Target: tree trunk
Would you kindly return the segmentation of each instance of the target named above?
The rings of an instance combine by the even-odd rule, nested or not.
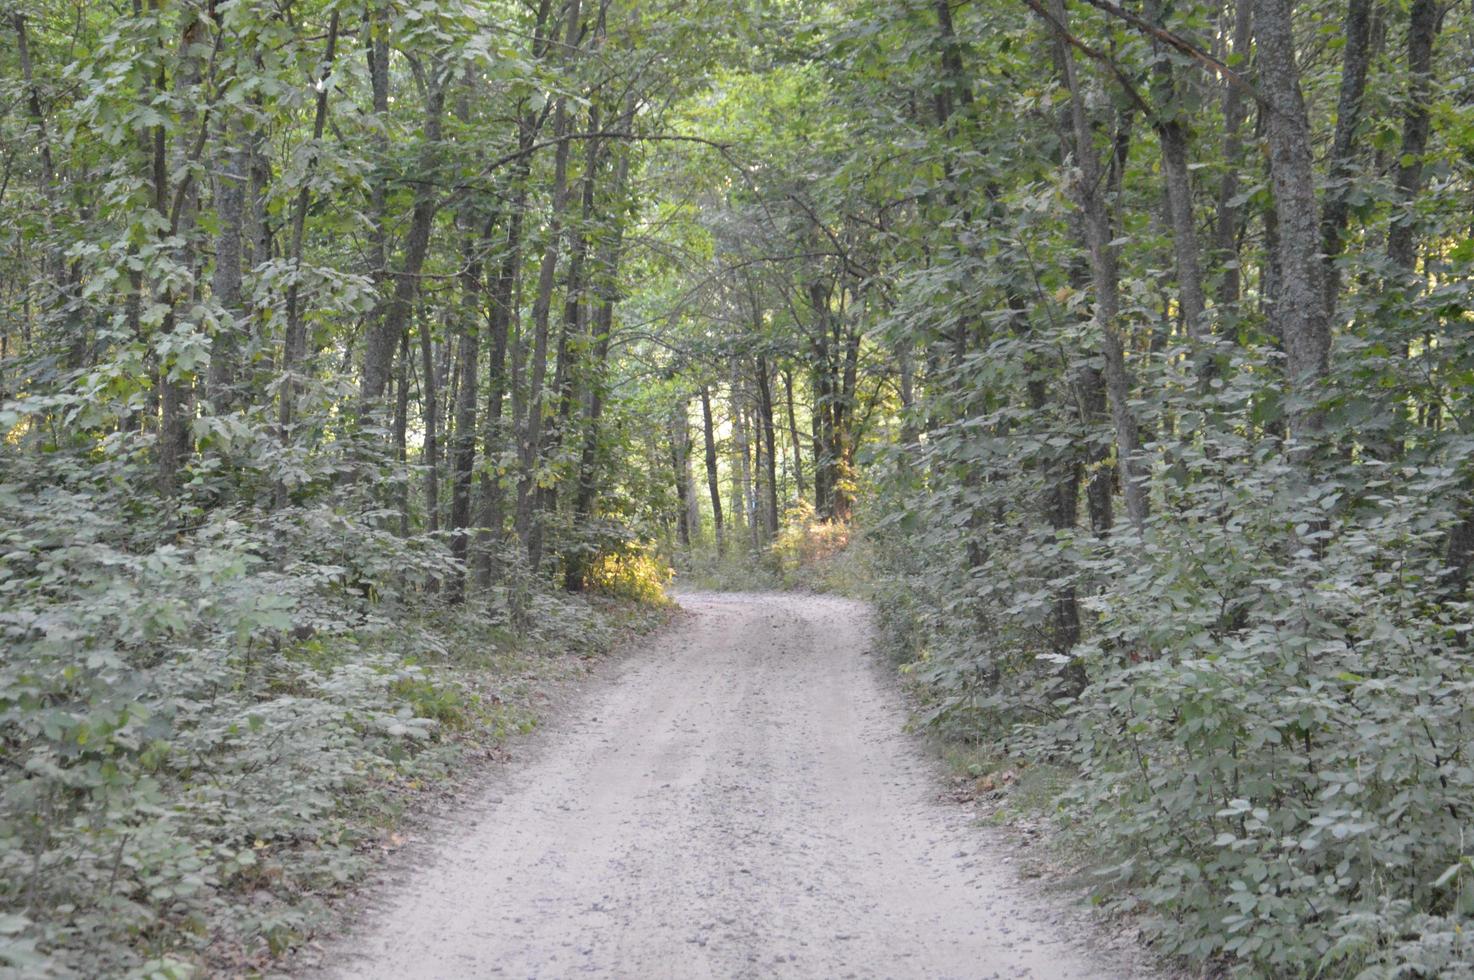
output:
[[[1224,122],[1223,152],[1226,165],[1218,192],[1214,238],[1216,261],[1222,270],[1214,300],[1224,313],[1232,312],[1240,300],[1242,285],[1242,275],[1239,263],[1239,240],[1241,205],[1235,202],[1239,194],[1240,180],[1239,170],[1243,156],[1243,142],[1241,131],[1246,118],[1246,108],[1241,87],[1230,83],[1225,85],[1222,107]],[[1253,0],[1235,0],[1232,54],[1236,67],[1242,70],[1248,62],[1252,40],[1252,20]]]
[[[521,452],[521,474],[518,486],[516,521],[517,532],[527,552],[529,563],[534,570],[541,564],[543,546],[542,522],[534,514],[541,447],[543,443],[544,385],[547,371],[549,322],[555,278],[563,237],[563,219],[568,207],[569,114],[565,98],[559,98],[554,114],[555,163],[552,192],[552,206],[532,314],[534,334],[527,402],[527,417]],[[564,47],[571,54],[577,45],[581,0],[569,0]]]
[[[1055,532],[1073,532],[1078,523],[1079,494],[1083,468],[1080,453],[1074,449],[1055,454],[1043,467],[1044,494],[1043,507],[1049,527]],[[1054,587],[1050,643],[1055,653],[1068,656],[1081,639],[1081,624],[1077,591],[1072,583]],[[1062,671],[1067,697],[1075,698],[1084,690],[1087,680],[1082,662],[1073,659]],[[1027,385],[1030,407],[1036,417],[1043,418],[1048,411],[1048,397],[1044,381],[1036,372]],[[1059,567],[1054,574],[1067,573],[1067,567]]]
[[[802,459],[802,446],[796,422],[792,369],[784,367],[783,372],[787,415],[793,456],[793,461],[797,495],[801,498],[807,494],[808,488],[805,481]]]
[[[378,323],[384,314],[389,280],[388,253],[388,224],[389,141],[390,56],[383,8],[376,2],[366,8],[363,24],[364,45],[370,83],[371,105],[375,125],[369,139],[376,171],[370,178],[368,237],[368,274],[374,285],[376,301],[366,321],[371,325]]]
[[[858,363],[861,335],[857,329],[846,326],[844,337],[844,351],[838,396],[834,409],[835,421],[833,428],[834,443],[831,451],[836,459],[835,480],[833,487],[833,517],[841,523],[848,523],[852,516],[854,500],[854,456],[856,445],[856,412],[858,405]]]
[[[1429,141],[1431,122],[1428,105],[1431,97],[1433,47],[1440,25],[1441,13],[1439,0],[1412,0],[1409,12],[1407,40],[1407,66],[1410,76],[1405,101],[1402,141],[1395,177],[1397,201],[1406,210],[1393,220],[1387,236],[1387,254],[1399,289],[1411,289],[1416,263],[1414,203],[1422,187],[1425,155]]]
[[[677,540],[681,547],[689,549],[691,545],[691,527],[689,521],[689,451],[690,437],[686,403],[683,399],[672,412],[671,425],[672,470],[678,501],[677,528]]]
[[[460,563],[449,590],[451,602],[463,602],[470,541],[469,533],[475,465],[482,300],[482,270],[479,248],[488,236],[476,237],[472,232],[474,217],[466,214],[462,251],[462,267],[460,275],[462,291],[461,332],[457,369],[458,383],[454,412],[454,438],[451,446],[452,464],[452,494],[450,520],[452,556]]]
[[[1330,343],[1330,315],[1326,306],[1325,265],[1319,258],[1320,241],[1311,150],[1311,133],[1295,57],[1292,0],[1255,0],[1255,31],[1258,43],[1259,87],[1267,107],[1266,125],[1278,239],[1279,287],[1273,296],[1269,323],[1285,344],[1290,429],[1296,458],[1304,460],[1321,437],[1325,415],[1319,406],[1322,382],[1327,373]]]
[[[757,359],[758,406],[764,452],[765,494],[765,530],[770,539],[776,535],[779,525],[776,454],[776,437],[773,413],[771,374],[766,356],[760,354]]]
[[[757,546],[756,534],[751,506],[752,492],[746,413],[741,401],[737,363],[734,358],[731,365],[731,379],[729,389],[729,402],[733,447],[734,465],[730,470],[731,486],[731,510],[730,523],[735,533],[739,528],[750,533],[750,545],[755,551]]]
[[[193,282],[196,262],[194,236],[198,197],[189,169],[194,157],[192,128],[197,116],[193,105],[202,72],[200,55],[194,50],[204,37],[205,24],[196,10],[187,11],[179,42],[178,66],[174,83],[174,96],[182,106],[172,155],[166,146],[164,126],[156,127],[154,139],[154,182],[155,206],[170,235],[181,243],[172,250],[175,264],[189,272],[188,281]],[[191,382],[179,374],[176,364],[166,357],[159,358],[160,424],[157,443],[159,487],[161,496],[171,500],[178,492],[179,472],[192,449],[187,411],[191,396]],[[169,286],[162,301],[169,307],[160,332],[172,334],[178,327],[178,306],[193,296],[180,296]],[[170,170],[181,174],[179,185],[171,188],[168,174]],[[164,68],[158,70],[158,92],[164,93]]]
[[[1119,278],[1110,220],[1101,191],[1102,175],[1072,51],[1063,38],[1056,37],[1056,60],[1070,97],[1070,114],[1076,168],[1075,195],[1082,215],[1094,295],[1094,315],[1103,335],[1105,387],[1109,397],[1127,514],[1139,532],[1148,517],[1147,471],[1140,457],[1139,425],[1129,404],[1131,383],[1125,364],[1124,350],[1119,321]],[[1052,16],[1061,27],[1067,23],[1063,0],[1050,0]]]
[[[1204,316],[1206,305],[1193,207],[1188,132],[1184,121],[1188,111],[1182,106],[1175,72],[1161,51],[1153,73],[1153,88],[1162,163],[1165,208],[1172,236],[1177,282],[1178,312],[1192,345],[1199,372],[1205,368],[1201,348],[1207,335],[1207,324]],[[1149,19],[1163,26],[1160,0],[1151,0],[1146,7]]]
[[[524,117],[519,136],[519,147],[524,152],[514,176],[514,192],[508,210],[509,215],[502,260],[495,279],[491,299],[488,385],[483,432],[484,451],[489,464],[483,468],[479,483],[481,502],[477,548],[477,583],[484,589],[491,585],[495,553],[501,544],[505,514],[501,475],[496,470],[507,442],[502,423],[506,381],[506,363],[509,335],[515,311],[516,286],[522,257],[524,218],[530,162],[529,150],[536,138],[532,123]]]
[[[278,420],[279,437],[284,447],[290,443],[295,415],[298,376],[306,360],[306,339],[300,300],[300,285],[307,210],[310,200],[310,177],[315,170],[327,116],[329,84],[335,56],[339,25],[339,12],[335,8],[331,15],[322,72],[318,80],[313,130],[313,150],[292,208],[289,260],[292,270],[286,297],[286,322],[282,354]],[[279,480],[275,492],[275,506],[280,507],[286,504],[286,486]]]
[[[58,296],[63,304],[74,294],[75,288],[70,282],[64,250],[54,237],[53,223],[57,204],[57,184],[52,144],[47,120],[41,99],[40,87],[35,77],[26,14],[17,11],[12,17],[27,115],[35,129],[35,142],[39,151],[40,167],[40,187],[46,210],[43,226],[50,246],[42,262],[42,275],[56,282]]]
[[[581,205],[578,220],[569,230],[570,243],[568,268],[564,289],[564,309],[557,345],[553,388],[557,395],[556,424],[544,433],[544,445],[540,451],[543,458],[557,458],[570,428],[580,385],[580,355],[589,329],[586,293],[588,287],[586,265],[590,229],[593,219],[596,174],[600,156],[600,140],[585,140],[584,172],[581,181]],[[558,488],[557,482],[550,481],[538,490],[538,507],[544,514],[556,511]],[[600,125],[597,107],[591,107],[588,126],[590,131],[598,131]]]
[[[815,279],[808,286],[809,299],[816,319],[811,332],[811,349],[813,385],[814,489],[816,515],[823,520],[835,519],[836,458],[834,452],[835,437],[834,414],[837,398],[831,341],[830,289]]]
[[[600,427],[605,397],[607,363],[612,337],[614,314],[618,293],[615,283],[622,256],[624,221],[617,219],[612,230],[601,243],[597,261],[598,277],[593,289],[600,302],[593,324],[594,348],[590,364],[584,408],[583,443],[580,455],[575,515],[584,521],[592,514],[597,488],[596,481]],[[615,150],[616,159],[611,188],[612,211],[619,215],[628,192],[629,145],[623,141]],[[632,90],[627,97],[620,125],[621,133],[629,134],[637,104],[635,94]]]
[[[389,379],[394,351],[407,330],[419,287],[420,274],[427,254],[433,222],[440,205],[437,186],[431,179],[415,183],[415,193],[401,266],[393,276],[393,288],[382,317],[371,323],[366,337],[361,378],[359,414],[364,417],[370,416],[382,398]],[[445,92],[437,66],[433,66],[427,77],[427,103],[425,111],[425,136],[416,170],[420,174],[434,174],[439,153]]]
[[[1166,206],[1172,234],[1178,284],[1178,311],[1190,339],[1197,345],[1201,344],[1207,333],[1204,317],[1205,303],[1194,218],[1186,132],[1181,123],[1175,120],[1161,125],[1159,132],[1163,160]]]
[[[724,553],[725,547],[723,513],[718,474],[718,461],[709,388],[704,383],[700,389],[703,417],[703,428],[706,474],[714,521],[714,530],[718,554]]]
[[[1350,210],[1349,195],[1353,160],[1356,154],[1356,137],[1360,122],[1370,56],[1370,19],[1372,0],[1348,0],[1345,22],[1340,84],[1335,132],[1328,157],[1328,184],[1321,219],[1321,247],[1325,262],[1325,286],[1324,309],[1334,311],[1339,296],[1340,276],[1336,261],[1342,250]]]
[[[233,115],[225,127],[228,144],[218,156],[214,195],[218,227],[215,246],[216,256],[211,289],[221,317],[211,348],[211,357],[207,379],[207,397],[214,412],[224,415],[234,409],[239,353],[246,320],[242,300],[243,258],[246,222],[245,195],[250,163],[243,122]]]
[[[425,493],[426,529],[431,535],[439,530],[438,512],[439,490],[439,445],[438,436],[439,414],[439,388],[429,319],[422,312],[418,329],[421,364],[421,414],[424,428],[421,463],[425,471]]]
[[[392,436],[396,459],[400,468],[397,486],[397,501],[399,516],[399,535],[407,538],[410,527],[410,500],[407,464],[407,442],[409,387],[412,364],[408,332],[401,337],[396,365],[395,388],[395,407],[392,424]]]

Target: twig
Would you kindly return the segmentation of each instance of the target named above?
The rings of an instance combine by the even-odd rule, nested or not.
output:
[[[1248,80],[1221,61],[1179,35],[1153,24],[1138,15],[1126,10],[1111,0],[1084,0],[1090,5],[1122,20],[1153,38],[1186,55],[1247,93],[1258,103],[1267,107],[1266,101]]]

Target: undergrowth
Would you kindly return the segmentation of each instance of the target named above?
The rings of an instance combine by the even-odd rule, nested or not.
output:
[[[869,550],[864,538],[850,524],[820,519],[809,501],[798,501],[789,506],[771,543],[756,546],[749,541],[720,550],[710,546],[690,549],[677,556],[677,580],[682,588],[721,591],[810,590],[866,598],[869,573],[866,563]]]
[[[935,496],[911,498],[867,534],[875,560],[872,595],[882,642],[918,692],[920,724],[957,744],[986,743],[997,756],[1069,774],[1039,800],[1079,846],[1099,856],[1098,897],[1112,908],[1135,916],[1160,951],[1197,966],[1246,977],[1439,978],[1474,974],[1468,928],[1474,904],[1467,816],[1474,811],[1467,604],[1442,588],[1448,469],[1406,469],[1410,492],[1381,483],[1299,486],[1285,463],[1266,450],[1250,453],[1225,438],[1190,463],[1228,474],[1217,482],[1181,480],[1137,541],[1123,533],[1107,541],[1076,529],[1042,532],[1028,523],[1039,493],[1034,470],[993,482],[963,516],[980,525],[972,542],[956,542],[956,503]],[[1056,598],[1066,587],[1079,598],[1082,634],[1066,653],[1058,649]]]
[[[209,521],[158,546],[156,533],[130,522],[127,492],[70,492],[64,479],[55,485],[8,483],[0,491],[0,764],[0,971],[25,976],[186,976],[256,971],[312,933],[332,898],[365,872],[418,796],[459,775],[468,759],[538,723],[540,690],[583,669],[581,661],[661,617],[656,606],[597,596],[569,596],[518,578],[459,607],[443,603],[437,587],[453,570],[440,551],[322,507],[209,517]]]

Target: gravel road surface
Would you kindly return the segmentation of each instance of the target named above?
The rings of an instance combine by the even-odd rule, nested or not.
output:
[[[1099,978],[1145,976],[1131,964],[1091,946],[1083,914],[1018,883],[996,838],[970,825],[966,809],[942,801],[938,773],[904,729],[902,700],[869,650],[868,612],[862,604],[826,596],[702,593],[680,596],[685,611],[669,629],[647,640],[538,740],[530,759],[497,776],[479,801],[453,817],[350,934],[325,950],[330,976],[361,978],[597,977],[644,978],[760,977]]]

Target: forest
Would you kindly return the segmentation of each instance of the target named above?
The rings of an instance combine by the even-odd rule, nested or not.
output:
[[[1047,809],[1057,832],[1092,853],[1095,898],[1193,976],[1454,977],[1474,974],[1474,249],[1474,10],[1445,0],[0,0],[0,968],[25,977],[251,975],[312,936],[323,906],[361,877],[415,796],[536,721],[529,690],[662,620],[670,577],[711,587],[852,588],[873,607],[882,648],[915,698],[918,727],[1058,775]]]

